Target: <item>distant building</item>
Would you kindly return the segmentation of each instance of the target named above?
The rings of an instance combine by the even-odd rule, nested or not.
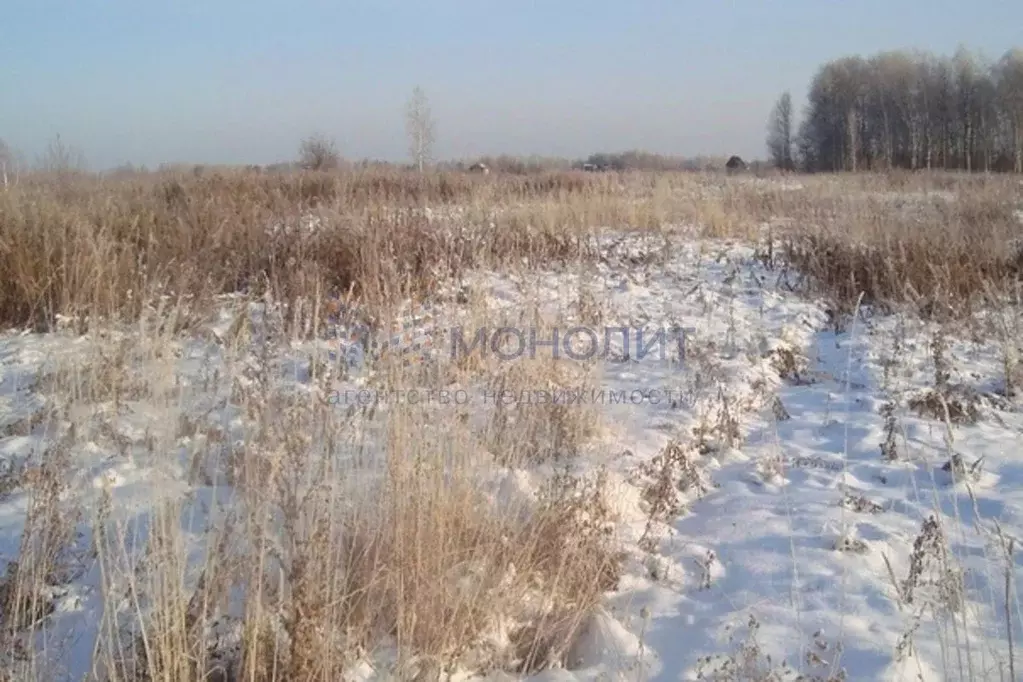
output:
[[[489,174],[490,170],[488,166],[482,162],[478,162],[469,167],[468,172],[485,174]]]

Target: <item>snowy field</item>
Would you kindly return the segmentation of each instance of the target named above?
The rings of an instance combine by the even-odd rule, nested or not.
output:
[[[403,378],[403,400],[425,416],[414,436],[430,442],[436,424],[466,420],[472,481],[496,508],[529,510],[550,480],[563,472],[598,485],[612,544],[623,553],[614,579],[550,667],[521,676],[537,680],[1002,680],[1021,679],[1023,619],[1017,592],[1023,564],[1023,418],[1017,396],[1006,390],[1006,370],[1020,343],[1018,309],[988,310],[942,330],[910,313],[861,310],[840,320],[824,305],[792,291],[796,273],[767,258],[761,244],[706,239],[671,231],[652,237],[626,234],[603,239],[600,264],[528,273],[472,272],[453,295],[434,302],[428,321],[397,327],[416,348],[416,372]],[[251,524],[282,522],[231,512],[234,503],[252,505],[253,493],[236,492],[247,475],[230,462],[251,457],[275,426],[266,414],[288,415],[295,405],[318,405],[278,439],[300,438],[310,461],[283,460],[297,490],[316,491],[318,479],[340,483],[326,493],[337,508],[358,508],[393,464],[387,416],[402,409],[393,385],[377,382],[370,356],[350,347],[347,322],[309,336],[294,334],[275,302],[224,298],[218,315],[184,332],[158,323],[171,313],[159,310],[137,327],[74,334],[11,331],[0,336],[0,562],[9,568],[34,552],[61,569],[0,587],[6,601],[19,589],[32,605],[7,655],[36,679],[81,679],[111,664],[111,640],[127,653],[139,635],[130,623],[180,596],[181,612],[160,608],[158,618],[188,624],[204,581],[214,581],[221,543]],[[552,328],[687,328],[685,342],[643,355],[619,343],[600,359],[513,360],[451,358],[451,329],[539,324]],[[519,380],[504,409],[556,395],[532,410],[576,411],[594,419],[570,456],[556,452],[538,462],[488,457],[486,432],[503,394],[489,379],[518,362],[541,362],[540,370]],[[235,587],[201,616],[211,659],[227,661],[244,636],[245,609]],[[505,673],[488,670],[482,653],[463,651],[451,679],[517,680],[506,624],[494,622],[470,646],[511,662]],[[344,680],[412,679],[393,665],[397,646],[385,638],[351,649]],[[551,383],[554,365],[588,383]],[[266,534],[285,543],[309,529]],[[442,674],[418,661],[420,680]],[[46,656],[18,655],[33,645]],[[26,476],[49,483],[26,487]]]

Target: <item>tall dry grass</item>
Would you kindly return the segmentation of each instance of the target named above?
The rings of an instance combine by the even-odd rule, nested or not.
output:
[[[445,668],[529,672],[563,661],[602,595],[615,586],[620,559],[601,480],[555,475],[536,493],[505,499],[498,495],[502,479],[539,459],[570,457],[587,437],[590,421],[570,410],[491,410],[482,422],[466,420],[451,406],[435,402],[375,402],[350,410],[324,399],[338,377],[331,365],[308,360],[308,377],[297,381],[287,367],[296,330],[275,316],[258,317],[218,340],[209,369],[184,375],[178,362],[183,343],[178,333],[147,312],[143,332],[97,341],[93,349],[47,371],[39,389],[49,401],[32,423],[52,435],[52,445],[18,484],[28,503],[20,555],[0,582],[0,623],[7,657],[0,666],[7,679],[54,679],[61,665],[84,657],[97,680],[332,680],[349,678],[360,665],[391,665],[398,679],[436,680]],[[148,501],[129,516],[114,484],[91,494],[75,486],[82,459],[97,448],[179,480],[177,491]],[[380,367],[378,396],[447,385],[454,378],[484,386],[495,368],[492,363],[469,372],[460,366],[426,386],[401,366]],[[52,636],[52,616],[71,585],[91,585],[98,624],[77,620],[79,630]],[[516,387],[532,388],[529,376],[552,381],[549,361],[525,359],[515,367]],[[564,386],[577,389],[592,378],[567,371]],[[135,431],[125,431],[125,415],[139,415]],[[237,313],[249,315],[250,300]]]
[[[926,315],[963,316],[990,302],[991,292],[1011,292],[1023,274],[1023,187],[1016,178],[943,174],[920,177],[896,172],[884,184],[855,177],[830,183],[813,200],[787,206],[778,214],[788,217],[790,228],[782,231],[781,244],[784,259],[805,276],[809,291],[828,295],[836,309],[850,310],[862,294],[863,302],[887,308],[907,303]]]
[[[314,295],[337,296],[353,291],[371,303],[432,291],[438,281],[474,266],[525,262],[534,265],[584,258],[594,229],[662,229],[664,225],[686,226],[716,235],[748,234],[780,204],[778,190],[769,183],[754,185],[713,175],[692,174],[551,172],[522,175],[476,176],[452,171],[422,174],[370,169],[357,171],[269,173],[227,170],[204,174],[162,173],[104,178],[89,176],[30,176],[0,195],[0,314],[0,325],[51,328],[60,315],[71,319],[84,331],[93,319],[138,319],[147,300],[162,299],[186,306],[195,315],[216,295],[241,291],[256,294],[269,290],[287,301]]]
[[[565,263],[582,269],[600,256],[593,242],[601,228],[653,230],[691,228],[694,235],[764,239],[765,225],[783,260],[802,272],[810,290],[843,301],[901,302],[936,295],[958,306],[1018,275],[1019,258],[1007,241],[1019,236],[1020,187],[1005,179],[911,175],[773,179],[649,173],[486,176],[361,171],[340,173],[157,175],[125,179],[27,178],[0,197],[0,324],[48,329],[68,318],[79,331],[117,329],[116,321],[139,322],[119,343],[97,340],[96,355],[55,372],[37,386],[50,402],[23,429],[52,432],[49,444],[9,488],[25,496],[26,515],[20,555],[0,582],[1,669],[13,679],[52,679],[69,646],[44,636],[57,594],[72,578],[96,585],[103,614],[86,656],[96,680],[341,680],[381,652],[392,652],[396,676],[433,681],[445,667],[531,671],[569,656],[574,635],[616,576],[618,560],[601,482],[556,475],[534,499],[510,502],[493,493],[493,478],[537,461],[550,462],[579,450],[595,427],[593,414],[550,406],[494,407],[476,424],[448,406],[396,404],[342,410],[321,398],[338,375],[328,366],[310,362],[303,392],[290,390],[281,361],[293,341],[322,323],[323,301],[350,293],[382,315],[404,298],[428,298],[445,282],[475,267],[518,268]],[[118,517],[109,491],[83,505],[69,492],[70,457],[89,443],[131,456],[180,466],[190,492],[155,502],[134,517]],[[213,335],[218,365],[185,382],[177,375],[183,328],[202,330],[219,294],[244,293],[237,318],[248,321],[247,303],[277,304],[279,322],[235,324],[228,335]],[[562,371],[541,358],[499,367],[476,361],[459,364],[457,376],[432,377],[426,388],[460,383],[516,392],[560,381],[573,390],[595,379],[588,371]],[[123,435],[116,423],[124,405],[155,407],[141,439]],[[393,368],[376,390],[423,389],[423,377]]]
[[[381,651],[393,652],[398,677],[433,680],[445,666],[529,672],[564,659],[589,612],[616,582],[617,558],[602,488],[592,481],[556,476],[537,497],[504,504],[485,493],[489,479],[511,469],[573,453],[589,433],[591,418],[568,410],[494,409],[481,424],[467,424],[455,411],[434,405],[344,410],[324,399],[340,369],[310,361],[307,398],[291,393],[280,365],[292,340],[325,323],[319,311],[293,305],[351,292],[382,312],[404,297],[428,296],[437,284],[469,267],[577,262],[588,257],[590,228],[602,224],[655,224],[634,201],[645,180],[632,178],[633,187],[573,173],[488,182],[457,175],[309,174],[282,176],[248,174],[149,178],[109,183],[87,178],[25,183],[0,197],[2,232],[0,306],[4,323],[51,328],[64,317],[96,343],[94,354],[50,373],[36,388],[49,402],[23,429],[59,434],[14,487],[30,501],[19,560],[10,563],[0,593],[5,658],[0,668],[13,679],[52,679],[63,662],[83,656],[80,645],[46,643],[62,590],[72,581],[94,585],[103,612],[87,657],[94,678],[105,680],[342,680]],[[152,502],[135,517],[118,516],[114,489],[84,501],[67,486],[83,448],[98,447],[184,472],[188,492]],[[217,294],[241,292],[236,323],[215,338],[221,361],[201,378],[182,379],[176,362],[191,331],[202,331]],[[400,368],[383,368],[382,394],[442,386],[453,377],[436,377],[426,385]],[[119,416],[139,409],[153,415],[140,441],[119,432]],[[551,379],[549,366],[516,367],[512,386]],[[482,364],[456,377],[469,385],[487,386],[496,368]],[[248,320],[249,306],[270,302],[276,315]],[[235,413],[247,425],[239,431],[217,418],[220,409]],[[209,412],[210,396],[222,395],[218,412]],[[71,521],[85,514],[84,530]]]
[[[315,282],[325,293],[343,293],[353,288],[383,297],[395,289],[428,288],[433,280],[472,263],[476,258],[564,257],[579,250],[580,231],[585,227],[630,219],[622,207],[631,193],[611,180],[574,173],[505,178],[495,182],[463,174],[443,173],[425,175],[381,172],[268,174],[238,172],[195,177],[158,175],[126,179],[75,178],[68,180],[29,178],[0,196],[0,324],[50,326],[58,315],[74,317],[83,324],[92,316],[138,318],[145,300],[158,295],[195,303],[218,293],[274,289],[286,298],[310,292]]]

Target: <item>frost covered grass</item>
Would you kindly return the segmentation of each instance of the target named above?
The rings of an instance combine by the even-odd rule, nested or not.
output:
[[[1020,237],[1021,187],[1011,179],[913,175],[777,179],[663,174],[498,176],[406,175],[365,172],[348,174],[160,176],[127,181],[25,182],[0,197],[0,294],[0,422],[0,673],[10,680],[417,680],[798,679],[1014,680],[1019,678],[1020,604],[1017,591],[1023,530],[1020,314],[1011,240]],[[447,329],[533,330],[682,327],[693,331],[664,358],[619,343],[583,360],[545,345],[510,361],[489,347],[452,358]],[[397,353],[365,354],[352,366],[340,342],[355,328],[401,337]],[[409,310],[430,309],[430,322],[410,325],[433,345],[405,364]]]
[[[1005,294],[1023,274],[1023,243],[1020,239],[1022,226],[1016,213],[1023,198],[1023,186],[1003,181],[979,186],[968,184],[943,194],[916,196],[874,196],[839,198],[822,211],[820,207],[796,215],[798,227],[785,237],[785,258],[809,277],[818,290],[846,308],[862,294],[866,304],[885,306],[913,303],[925,315],[938,314],[960,316],[986,304],[992,291]]]
[[[584,515],[599,508],[600,490],[590,481],[563,473],[529,499],[493,489],[492,480],[538,453],[531,438],[557,432],[559,449],[545,448],[551,460],[576,447],[582,434],[573,412],[539,411],[472,424],[442,405],[383,404],[340,406],[326,399],[339,368],[312,351],[306,356],[264,304],[243,303],[238,311],[251,325],[231,325],[212,343],[133,331],[81,337],[78,352],[39,367],[38,410],[7,426],[4,457],[24,464],[20,483],[5,501],[7,531],[20,526],[20,546],[8,562],[3,591],[6,662],[16,679],[92,671],[102,679],[207,679],[212,673],[231,679],[349,679],[376,648],[391,645],[399,671],[415,668],[428,679],[454,663],[530,670],[561,654],[601,595],[615,585],[618,561],[601,518]],[[382,371],[381,395],[398,386],[423,387],[397,369]]]

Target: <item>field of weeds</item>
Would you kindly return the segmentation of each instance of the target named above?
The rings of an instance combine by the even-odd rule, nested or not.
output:
[[[1018,680],[1023,619],[1018,593],[1023,535],[1023,327],[1019,291],[1023,268],[1023,182],[1013,176],[925,174],[752,177],[673,173],[419,174],[367,170],[351,172],[152,174],[116,179],[63,175],[26,177],[0,194],[0,525],[0,680],[423,680]]]

